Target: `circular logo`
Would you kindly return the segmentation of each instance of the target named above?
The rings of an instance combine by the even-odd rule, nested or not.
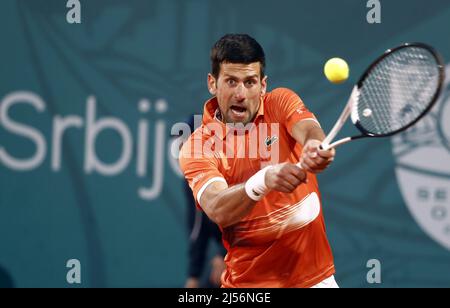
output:
[[[440,98],[429,114],[421,120],[414,126],[402,134],[398,135],[392,139],[394,155],[396,159],[396,174],[402,195],[412,215],[423,230],[432,238],[442,246],[450,250],[450,78],[447,78]],[[446,66],[446,75],[450,77],[450,65]]]

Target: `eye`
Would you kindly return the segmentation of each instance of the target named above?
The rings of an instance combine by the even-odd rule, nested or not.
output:
[[[231,79],[229,79],[226,81],[229,86],[234,86],[236,84],[235,80]]]
[[[251,80],[247,80],[245,83],[246,87],[250,87],[254,85],[256,83],[253,79]]]

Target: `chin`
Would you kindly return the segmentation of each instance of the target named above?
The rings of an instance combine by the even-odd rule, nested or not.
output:
[[[237,124],[241,124],[245,126],[246,125],[250,122],[248,119],[243,119],[245,120],[239,119],[240,120],[236,119],[230,119],[230,120],[226,122],[228,123]]]

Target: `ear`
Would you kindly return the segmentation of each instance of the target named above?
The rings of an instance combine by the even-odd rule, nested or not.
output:
[[[267,76],[263,76],[265,77],[261,80],[261,96],[265,95],[266,94],[267,86],[267,81],[268,77]]]
[[[208,76],[207,85],[208,83],[208,89],[211,95],[215,96],[217,91],[217,82],[215,78],[212,74],[209,73]]]

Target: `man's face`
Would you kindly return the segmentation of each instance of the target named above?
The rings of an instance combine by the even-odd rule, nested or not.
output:
[[[261,79],[260,66],[259,62],[249,64],[221,63],[220,73],[217,79],[210,74],[208,76],[208,85],[210,93],[216,96],[224,123],[242,123],[245,125],[253,120],[258,110],[260,103],[260,98],[266,93],[267,76]]]

